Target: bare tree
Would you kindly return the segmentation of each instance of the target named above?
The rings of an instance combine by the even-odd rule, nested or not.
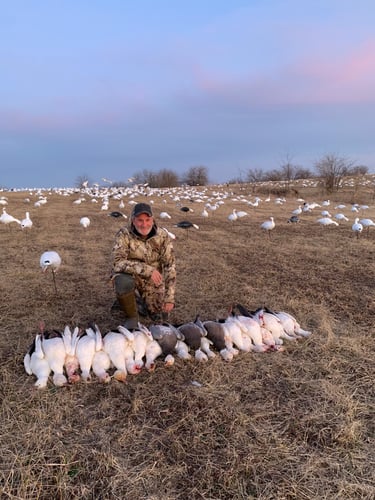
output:
[[[342,182],[343,178],[348,174],[353,167],[353,162],[347,158],[339,157],[334,154],[328,154],[322,158],[322,159],[315,163],[315,167],[318,173],[321,178],[327,193],[330,193],[334,191],[338,191]]]
[[[369,167],[368,167],[364,165],[358,165],[360,166],[355,166],[350,170],[349,175],[358,176],[360,176],[367,175],[369,171]]]
[[[263,179],[265,181],[280,181],[284,180],[284,176],[282,170],[280,169],[276,169],[269,171],[264,174]]]
[[[155,172],[145,169],[143,171],[135,173],[132,178],[134,184],[148,184],[151,188],[168,187],[173,187],[178,186],[180,182],[178,176],[175,172],[171,170],[165,169]]]
[[[296,167],[296,169],[294,175],[294,179],[308,179],[314,176],[310,170],[311,169],[306,168],[301,166],[302,167]]]
[[[185,183],[190,186],[204,186],[208,184],[208,171],[207,167],[203,166],[197,166],[195,167],[191,167],[184,175],[182,179],[183,183]]]
[[[285,161],[282,163],[281,168],[282,180],[286,180],[287,185],[289,189],[290,182],[294,179],[295,173],[297,167],[293,164],[290,155],[287,155]]]
[[[159,185],[154,187],[175,187],[179,185],[179,177],[174,171],[166,169],[163,169],[157,173],[157,178],[156,180],[158,184]]]
[[[249,169],[246,174],[246,178],[248,182],[259,182],[264,180],[265,175],[263,170],[261,169]]]

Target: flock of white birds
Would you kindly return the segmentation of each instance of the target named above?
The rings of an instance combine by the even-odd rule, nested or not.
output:
[[[100,211],[110,211],[110,204],[117,203],[118,208],[122,210],[128,205],[130,210],[140,196],[148,196],[150,205],[154,204],[154,199],[162,199],[164,203],[172,200],[183,214],[194,213],[203,219],[208,219],[217,211],[224,211],[228,201],[241,203],[244,209],[233,208],[226,218],[230,224],[237,224],[246,219],[250,215],[249,210],[255,210],[262,205],[273,203],[278,206],[286,204],[287,199],[280,197],[271,200],[270,196],[263,199],[257,196],[239,195],[234,196],[227,186],[217,186],[214,190],[211,186],[198,189],[191,187],[185,187],[154,189],[150,188],[146,185],[120,188],[109,187],[99,188],[98,184],[90,188],[86,185],[81,189],[66,188],[45,190],[40,189],[28,191],[29,197],[25,198],[25,203],[32,203],[31,198],[35,196],[34,207],[38,208],[47,204],[51,195],[56,194],[69,197],[74,197],[73,205],[81,205],[88,201],[92,203],[100,203]],[[357,238],[365,229],[368,235],[370,227],[375,226],[375,222],[370,218],[364,216],[369,206],[354,203],[349,207],[342,203],[331,208],[331,200],[325,200],[320,203],[297,199],[298,206],[290,212],[290,217],[288,221],[293,223],[300,222],[303,216],[320,212],[316,222],[323,226],[336,226],[350,221],[350,215],[354,217],[351,228]],[[0,222],[6,225],[19,225],[21,229],[30,229],[33,224],[28,210],[23,218],[18,218],[8,213],[8,196],[0,196],[0,203],[3,207]],[[270,236],[276,225],[276,217],[272,216],[260,224],[260,228]],[[191,228],[199,229],[199,225],[188,220],[183,220],[172,225],[187,230]],[[163,210],[155,214],[156,218],[167,221],[172,218],[168,211]],[[79,221],[82,227],[86,229],[90,226],[92,220],[87,216],[82,216]],[[117,210],[108,214],[116,217],[120,216],[127,218],[126,214]],[[186,206],[187,202],[203,205],[201,210]],[[171,237],[175,238],[174,234],[165,228]]]

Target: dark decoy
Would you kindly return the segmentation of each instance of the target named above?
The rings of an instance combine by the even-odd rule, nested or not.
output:
[[[300,221],[300,220],[297,215],[292,215],[288,220],[287,222],[290,223],[299,223]]]
[[[119,218],[122,217],[127,218],[127,216],[121,212],[117,211],[112,211],[112,212],[108,214],[110,216],[115,218]]]
[[[173,226],[175,227],[182,228],[186,230],[187,232],[187,237],[188,235],[188,230],[191,228],[199,229],[199,227],[198,225],[186,220],[184,221],[179,222]]]

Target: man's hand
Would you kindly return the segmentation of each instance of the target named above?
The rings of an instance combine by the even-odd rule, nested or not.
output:
[[[169,302],[165,303],[164,303],[163,307],[163,311],[167,313],[171,312],[174,307],[174,304],[172,303],[167,303]]]
[[[155,285],[159,286],[162,284],[163,280],[163,278],[159,271],[155,269],[152,273],[151,278]]]

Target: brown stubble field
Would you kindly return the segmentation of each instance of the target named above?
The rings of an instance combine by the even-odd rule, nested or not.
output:
[[[252,189],[245,185],[206,188],[206,196],[226,192],[225,203],[206,219],[200,216],[204,204],[181,198],[181,202],[195,210],[185,216],[167,193],[136,194],[135,201],[152,201],[157,220],[161,210],[169,212],[173,219],[159,222],[177,235],[174,242],[178,276],[176,307],[170,318],[175,324],[192,320],[198,313],[202,319],[225,318],[233,302],[254,309],[262,305],[292,313],[311,336],[293,343],[285,341],[285,352],[241,353],[228,363],[218,357],[203,364],[176,359],[175,365],[166,369],[161,358],[154,373],[144,371],[123,383],[113,380],[105,386],[95,381],[57,388],[50,383],[44,391],[34,389],[35,378],[24,373],[23,358],[42,320],[48,329],[63,329],[65,325],[85,327],[94,320],[104,333],[122,322],[122,314],[111,312],[113,293],[108,281],[114,233],[125,221],[107,216],[111,210],[118,210],[118,200],[111,198],[109,211],[100,211],[101,204],[92,203],[88,195],[80,205],[73,204],[79,193],[64,196],[50,192],[46,206],[34,207],[37,196],[26,192],[0,193],[8,198],[7,212],[22,220],[27,209],[34,225],[27,233],[16,226],[0,225],[1,301],[0,305],[1,407],[0,468],[0,497],[6,499],[230,499],[372,499],[375,495],[374,414],[375,230],[356,239],[351,230],[355,215],[349,210],[354,193],[349,189],[331,195],[331,207],[343,202],[350,220],[337,227],[322,227],[316,223],[321,208],[301,217],[300,224],[287,224],[290,212],[300,204],[294,195],[287,195],[285,205],[275,205],[276,194],[256,208],[247,207],[240,198],[255,199]],[[56,276],[57,294],[50,273],[42,273],[38,261],[44,250],[58,250],[63,262]],[[362,216],[375,219],[374,187],[355,191],[355,201],[370,207]],[[299,188],[299,195],[308,201],[320,202],[328,197],[313,188]],[[270,238],[260,230],[260,224],[272,214],[277,224]],[[248,216],[232,224],[226,218],[234,208],[248,211]],[[201,226],[187,231],[172,226],[185,218]],[[78,222],[83,215],[91,218],[91,225],[85,231]],[[126,215],[130,214],[129,196],[124,196]]]

